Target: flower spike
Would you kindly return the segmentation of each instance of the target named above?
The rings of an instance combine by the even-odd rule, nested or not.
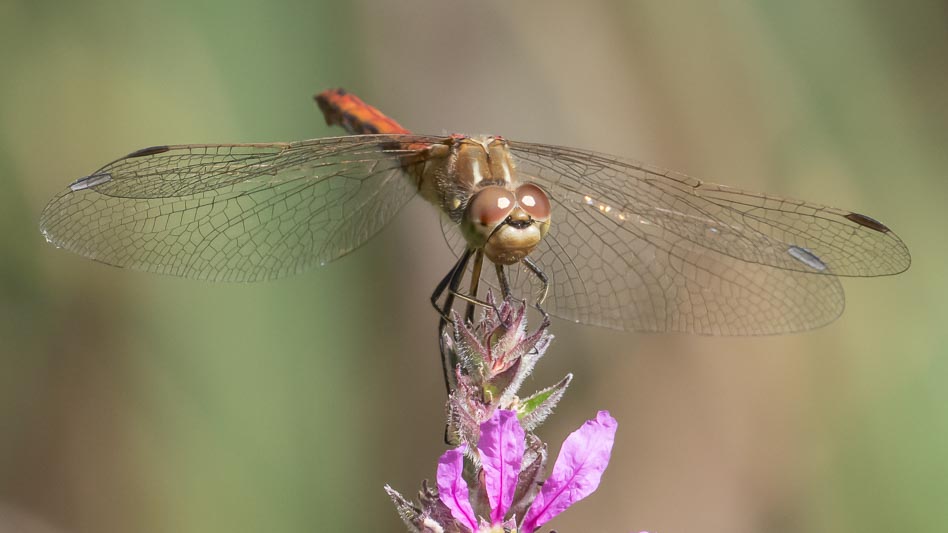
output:
[[[521,399],[516,393],[552,340],[546,320],[533,334],[527,333],[525,304],[505,301],[498,307],[487,307],[479,321],[468,325],[455,313],[453,333],[442,338],[453,360],[458,362],[455,371],[457,387],[449,394],[447,436],[459,446],[445,452],[438,462],[436,479],[437,491],[430,489],[425,481],[416,505],[390,487],[386,489],[400,516],[413,533],[493,533],[504,532],[533,533],[571,505],[594,492],[609,461],[617,427],[616,420],[604,410],[566,438],[550,474],[546,477],[547,445],[531,432],[546,419],[563,396],[572,379],[572,373],[556,384]]]

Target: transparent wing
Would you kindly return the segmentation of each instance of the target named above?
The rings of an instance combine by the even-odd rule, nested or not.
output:
[[[442,142],[444,138],[401,135],[374,135],[327,138],[293,143],[159,146],[136,151],[73,183],[44,209],[40,228],[52,244],[111,265],[199,279],[241,281],[271,279],[298,272],[317,264],[323,264],[350,252],[380,230],[418,190],[411,178],[417,173],[427,147]]]
[[[553,223],[550,232],[532,256],[551,279],[551,292],[544,306],[551,314],[580,322],[634,331],[675,331],[721,335],[763,335],[812,329],[836,319],[844,308],[844,294],[836,275],[865,276],[892,274],[906,270],[910,261],[906,247],[887,227],[869,217],[827,207],[730,189],[605,155],[573,149],[511,142],[510,147],[517,159],[519,179],[538,183],[552,195]],[[537,289],[535,276],[512,266],[508,275],[522,297]],[[443,225],[448,242],[458,244],[450,220]]]
[[[511,142],[510,149],[517,157],[521,179],[534,179],[549,190],[562,203],[580,205],[611,220],[620,233],[645,233],[666,241],[686,240],[693,244],[745,262],[804,272],[814,272],[845,276],[874,276],[896,274],[909,268],[910,256],[905,244],[883,224],[865,215],[820,205],[740,190],[703,181],[616,157],[577,149]]]
[[[676,243],[650,242],[648,236],[618,238],[601,218],[582,211],[573,211],[569,204],[554,203],[557,222],[532,256],[550,279],[550,290],[543,308],[555,316],[582,323],[630,331],[660,332],[673,331],[712,335],[762,335],[795,332],[815,328],[833,321],[844,310],[844,293],[837,277],[786,270],[745,262],[680,241]],[[537,277],[519,265],[506,268],[515,295],[530,302],[539,289]],[[447,241],[456,254],[463,250],[464,242],[455,224],[443,216],[442,227]],[[494,287],[499,287],[492,270],[485,269],[485,280]]]

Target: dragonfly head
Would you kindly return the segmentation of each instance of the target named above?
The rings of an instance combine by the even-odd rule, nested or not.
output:
[[[469,244],[475,248],[482,248],[488,259],[495,263],[507,265],[517,263],[532,252],[549,230],[550,224],[550,202],[547,193],[534,184],[526,183],[512,190],[504,186],[494,185],[485,186],[473,195],[467,205],[462,223],[462,230]]]

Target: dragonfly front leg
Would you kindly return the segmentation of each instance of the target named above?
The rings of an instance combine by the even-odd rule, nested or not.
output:
[[[437,286],[431,297],[431,302],[440,315],[438,330],[438,336],[441,354],[444,383],[449,396],[453,389],[453,369],[456,363],[451,356],[451,352],[445,342],[445,332],[449,323],[454,323],[449,313],[453,306],[454,299],[473,251],[472,249],[466,249],[453,267]],[[438,301],[446,289],[448,292],[443,307],[438,307]]]
[[[469,295],[473,300],[477,301],[477,295],[478,287],[481,275],[481,271],[483,264],[484,254],[483,249],[478,249],[475,254],[471,278],[471,282]],[[468,322],[473,322],[474,314],[474,308],[475,302],[468,300],[467,304],[465,317]]]
[[[435,288],[430,298],[431,305],[439,314],[444,320],[451,321],[452,319],[448,312],[453,304],[453,296],[457,295],[456,289],[453,291],[448,288],[453,282],[456,287],[460,285],[460,281],[467,263],[473,250],[465,250],[456,263],[442,279]],[[449,294],[444,306],[438,302],[447,289]]]
[[[472,268],[470,290],[468,294],[464,294],[456,291],[452,292],[453,296],[460,300],[467,302],[465,314],[465,318],[468,323],[473,322],[475,306],[490,307],[499,314],[498,306],[480,299],[477,296],[483,263],[485,255],[482,249],[478,249],[474,254],[474,261]]]
[[[503,265],[495,262],[496,273],[500,286],[502,293],[502,299],[505,300],[509,299],[511,295],[511,290],[509,282]]]
[[[549,286],[549,279],[548,277],[533,260],[528,257],[524,257],[522,260],[523,264],[533,273],[534,273],[541,282],[542,285],[540,293],[535,303],[535,307],[543,316],[545,320],[549,320],[549,314],[541,307],[548,294]]]

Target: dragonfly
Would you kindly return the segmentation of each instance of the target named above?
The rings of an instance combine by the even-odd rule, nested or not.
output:
[[[278,278],[329,263],[353,251],[386,226],[413,197],[420,196],[438,209],[445,240],[459,258],[431,296],[444,321],[455,297],[478,304],[478,281],[485,278],[504,293],[536,296],[535,303],[546,313],[581,323],[642,332],[684,332],[708,335],[767,335],[810,330],[835,320],[845,308],[840,277],[880,277],[906,271],[912,259],[904,242],[882,222],[857,212],[719,185],[621,157],[581,149],[509,140],[499,136],[416,135],[349,92],[332,88],[314,97],[328,124],[342,126],[350,135],[278,143],[161,145],[134,151],[75,181],[49,203],[41,217],[40,229],[51,244],[110,265],[203,280],[254,281]],[[436,302],[447,291],[444,306]]]

